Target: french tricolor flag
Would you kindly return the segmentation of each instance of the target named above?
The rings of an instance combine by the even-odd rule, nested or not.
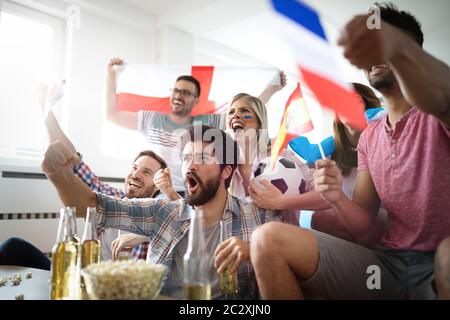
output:
[[[354,127],[363,130],[366,126],[366,122],[364,116],[364,108],[359,97],[354,91],[352,87],[343,77],[339,68],[331,46],[320,20],[318,13],[302,1],[292,0],[272,0],[273,7],[280,17],[279,26],[282,31],[281,34],[292,48],[296,63],[305,83],[311,90],[322,107],[325,107],[333,110],[343,117]]]

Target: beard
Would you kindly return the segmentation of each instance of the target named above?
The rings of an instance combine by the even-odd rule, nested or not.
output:
[[[220,184],[220,177],[215,177],[204,183],[200,179],[195,173],[191,173],[195,178],[197,182],[199,187],[199,191],[195,194],[190,194],[186,192],[186,201],[189,205],[194,206],[199,206],[203,205],[212,199],[216,194]],[[186,185],[186,190],[188,190],[188,188]]]
[[[370,85],[377,90],[381,92],[386,90],[392,88],[393,86],[396,82],[397,81],[393,72],[391,71],[383,77],[382,78],[370,79],[369,80]]]

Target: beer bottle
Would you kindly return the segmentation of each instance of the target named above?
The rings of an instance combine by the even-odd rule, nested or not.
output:
[[[184,275],[183,279],[184,295],[186,299],[195,300],[211,300],[211,289],[209,277],[209,256],[206,251],[203,224],[203,211],[200,209],[196,211],[191,208],[191,218],[187,251],[183,258],[184,267],[183,271]]]
[[[90,264],[94,263],[98,263],[100,259],[100,241],[98,240],[96,228],[96,208],[92,207],[87,208],[86,218],[84,232],[82,237],[81,254],[81,268],[84,268]]]
[[[81,252],[81,269],[93,263],[98,263],[100,259],[100,242],[98,239],[96,227],[96,208],[92,207],[86,208],[86,216],[84,232],[82,237]],[[80,279],[81,299],[86,300],[88,299],[88,295],[86,289],[83,277],[81,275]]]
[[[58,230],[57,241],[52,250],[52,256],[51,273],[52,277],[51,290],[51,300],[70,299],[79,299],[79,267],[78,262],[79,258],[79,244],[74,237],[73,222],[72,223],[73,213],[68,207],[60,210],[60,220]]]
[[[233,299],[237,298],[238,282],[237,275],[237,271],[231,272],[229,271],[232,266],[233,265],[229,264],[224,271],[220,273],[219,278],[219,285],[221,293],[225,295],[225,299]],[[220,222],[220,243],[228,239],[229,235],[228,237],[225,220],[221,219]]]
[[[67,207],[66,210],[68,210],[71,212],[70,217],[70,222],[72,226],[73,236],[74,241],[80,243],[80,239],[78,235],[77,229],[76,216],[76,207]]]

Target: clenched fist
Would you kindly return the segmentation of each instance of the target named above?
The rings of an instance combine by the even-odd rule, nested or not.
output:
[[[74,153],[72,149],[63,141],[57,140],[49,145],[47,149],[43,160],[41,164],[42,171],[48,175],[52,175],[56,174],[62,170],[72,169],[72,168],[80,163],[80,159],[77,153]]]
[[[358,15],[348,22],[341,34],[338,43],[344,50],[344,56],[348,59],[350,63],[361,69],[366,69],[375,65],[386,64],[396,57],[397,53],[401,51],[404,46],[405,41],[411,41],[406,34],[396,27],[382,20],[381,25],[379,29],[370,29],[367,24],[370,17],[369,15]]]

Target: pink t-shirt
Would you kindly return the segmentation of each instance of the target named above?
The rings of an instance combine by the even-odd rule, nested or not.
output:
[[[450,130],[434,117],[423,112],[416,108],[411,108],[396,125],[394,131],[390,129],[386,115],[382,120],[372,123],[361,135],[358,146],[358,171],[369,171],[382,205],[388,212],[389,218],[388,229],[382,240],[382,245],[393,248],[407,250],[428,251],[435,250],[441,240],[450,234]]]

